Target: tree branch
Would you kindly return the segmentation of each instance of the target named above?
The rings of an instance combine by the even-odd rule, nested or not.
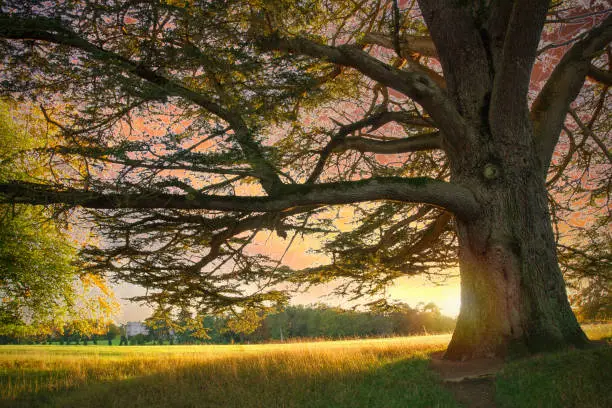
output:
[[[400,37],[400,49],[402,53],[410,54],[415,53],[425,56],[437,58],[438,56],[435,45],[430,37],[425,36],[404,35]],[[359,42],[361,44],[375,44],[390,49],[394,49],[393,39],[386,34],[374,32],[366,33]]]
[[[399,139],[382,141],[363,137],[348,137],[334,149],[334,151],[355,150],[362,152],[368,152],[382,154],[394,154],[437,149],[442,149],[440,132],[433,132]]]
[[[453,104],[448,98],[445,93],[428,75],[416,72],[406,72],[384,63],[371,56],[357,47],[350,45],[343,45],[335,47],[317,43],[303,37],[283,38],[276,32],[268,36],[258,38],[257,43],[263,50],[277,50],[304,55],[326,60],[333,63],[354,68],[370,78],[386,86],[394,89],[410,97],[422,106],[433,119],[451,145],[456,146],[464,145],[471,135],[464,120]]]
[[[607,148],[603,142],[591,129],[586,126],[575,111],[575,110],[571,109],[568,111],[585,136],[591,137],[599,147],[605,155],[610,163],[612,165],[612,152]]]
[[[446,82],[443,76],[426,66],[419,63],[412,55],[416,53],[427,56],[437,57],[434,44],[430,37],[404,36],[400,42],[399,55],[405,59],[406,63],[405,69],[409,71],[423,74],[429,76],[441,88],[446,88]],[[394,40],[383,34],[377,33],[367,33],[359,44],[365,44],[369,43],[378,45],[390,49],[395,49]],[[421,52],[415,48],[422,48],[425,53]],[[434,55],[427,55],[432,53]]]
[[[384,111],[360,120],[354,123],[341,126],[337,133],[333,136],[329,143],[322,149],[321,154],[313,170],[306,183],[314,183],[322,173],[326,162],[332,152],[338,148],[345,150],[342,147],[347,136],[348,135],[362,128],[369,127],[373,130],[375,130],[386,124],[394,121],[415,126],[431,127],[433,125],[419,117],[403,112],[392,112]]]
[[[608,86],[612,86],[612,72],[608,71],[598,68],[591,64],[589,66],[587,76],[603,84]]]
[[[112,67],[116,67],[152,84],[162,91],[164,95],[181,97],[203,108],[219,117],[231,125],[235,132],[234,136],[248,160],[261,180],[263,188],[269,193],[273,193],[282,183],[275,169],[265,158],[258,145],[248,128],[241,118],[232,111],[224,108],[212,99],[202,94],[189,89],[178,83],[161,75],[147,67],[132,61],[116,53],[104,49],[82,38],[76,33],[62,26],[58,21],[42,17],[25,18],[12,16],[5,13],[0,13],[0,38],[4,38],[16,40],[35,40],[73,47],[87,52],[95,59]]]
[[[437,50],[438,58],[443,68],[447,92],[466,122],[478,129],[482,120],[482,111],[481,107],[488,98],[491,87],[491,73],[488,55],[472,11],[475,6],[449,0],[418,0],[418,4]],[[464,148],[468,149],[477,144],[476,138],[472,138]],[[444,127],[440,129],[443,133],[447,131]]]
[[[591,59],[600,51],[605,48],[612,39],[612,14],[598,26],[589,31],[585,37],[574,45],[564,56],[558,64],[533,104],[531,111],[531,117],[534,128],[538,152],[544,173],[548,168],[571,102],[576,98],[589,72]]]
[[[425,203],[444,208],[452,212],[460,218],[469,219],[477,217],[480,212],[479,205],[470,190],[459,185],[428,178],[407,178],[381,177],[358,181],[304,185],[285,185],[276,197],[226,196],[199,194],[180,195],[153,191],[145,193],[131,193],[93,192],[33,183],[22,182],[4,183],[0,184],[0,203],[23,203],[41,205],[60,203],[102,209],[135,208],[143,209],[156,208],[195,209],[221,211],[266,212],[281,212],[296,207],[345,204],[378,200]]]
[[[411,255],[416,254],[430,247],[434,241],[436,241],[444,231],[447,225],[452,219],[452,214],[446,211],[439,215],[424,231],[419,240],[412,245],[404,248],[392,258],[392,260],[400,261]]]
[[[510,14],[510,18],[506,32],[500,61],[496,68],[493,90],[490,103],[489,120],[493,136],[501,140],[507,139],[509,130],[513,124],[525,124],[525,129],[528,129],[529,108],[526,96],[529,90],[531,73],[537,54],[537,50],[549,5],[549,0],[515,0]],[[520,139],[521,144],[528,145],[532,143],[530,131],[519,133],[526,136]],[[516,133],[512,135],[516,139],[518,134]]]

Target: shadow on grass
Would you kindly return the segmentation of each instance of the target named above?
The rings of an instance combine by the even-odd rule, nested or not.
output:
[[[529,359],[521,360],[508,364],[496,380],[496,400],[498,407],[505,408],[519,407],[524,408],[580,408],[584,407],[595,408],[607,408],[612,407],[612,347],[608,345],[592,349],[567,351],[536,356]]]
[[[221,361],[214,364],[195,364],[178,368],[168,367],[169,371],[121,380],[85,384],[77,388],[53,392],[47,391],[22,395],[17,400],[0,402],[12,407],[185,407],[311,407],[315,408],[350,407],[374,408],[379,407],[458,407],[450,393],[439,386],[438,377],[428,369],[428,361],[424,356],[393,361],[361,370],[345,370],[341,367],[330,366],[315,373],[301,372],[300,368],[277,362],[262,370],[261,361],[244,360],[239,366],[225,367]]]

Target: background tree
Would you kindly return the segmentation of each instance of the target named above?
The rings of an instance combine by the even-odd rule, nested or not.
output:
[[[604,51],[612,38],[612,20],[601,1],[586,11],[572,2],[522,1],[461,2],[437,0],[403,3],[388,1],[239,1],[43,3],[5,0],[0,16],[4,92],[39,102],[47,120],[65,136],[63,145],[47,150],[51,158],[64,157],[73,170],[68,176],[37,183],[16,182],[0,184],[0,197],[7,202],[43,204],[62,203],[85,207],[105,238],[102,246],[86,251],[90,270],[112,272],[114,276],[150,289],[142,299],[180,305],[187,301],[198,310],[257,315],[253,310],[285,302],[288,295],[279,289],[280,282],[316,283],[340,280],[339,292],[358,296],[378,294],[398,277],[423,273],[436,275],[459,263],[463,304],[447,357],[457,359],[586,345],[587,341],[569,305],[556,249],[585,244],[572,234],[572,212],[587,203],[590,210],[609,211],[610,153],[601,132],[605,123],[610,56]],[[295,272],[283,266],[281,257],[264,256],[251,248],[260,230],[270,230],[290,245],[302,233],[321,237],[330,263]],[[583,19],[591,20],[562,50],[543,33],[546,21],[563,28]],[[338,224],[330,207],[341,205],[353,216],[354,225]],[[590,222],[584,228],[606,228]]]
[[[455,319],[441,315],[436,305],[429,304],[427,308],[415,309],[403,304],[394,305],[393,311],[386,310],[368,311],[347,310],[319,304],[310,306],[288,306],[282,311],[273,312],[264,316],[259,324],[254,330],[248,325],[246,331],[241,331],[241,326],[236,327],[228,316],[206,316],[203,320],[208,336],[206,343],[257,342],[280,341],[313,338],[336,339],[342,338],[395,336],[434,333],[448,333],[454,328]],[[193,338],[189,341],[196,341],[199,339]]]
[[[173,340],[178,327],[177,323],[174,320],[172,313],[172,307],[164,304],[159,304],[150,317],[144,320],[145,326],[149,329],[149,333],[153,340],[162,345],[164,341],[168,341],[173,345]]]
[[[107,327],[106,334],[106,338],[108,342],[108,345],[112,345],[113,340],[121,335],[121,330],[116,324],[110,323],[109,323]]]
[[[204,325],[204,316],[197,314],[194,317],[192,312],[185,308],[182,308],[177,315],[176,320],[176,337],[179,344],[192,344],[198,341],[209,338],[207,331]]]
[[[77,254],[77,245],[60,223],[53,219],[53,211],[40,207],[0,204],[0,307],[0,333],[16,337],[45,333],[49,334],[57,327],[61,328],[67,320],[89,320],[92,333],[95,329],[96,318],[105,319],[114,311],[114,299],[104,280],[81,272],[76,264]],[[53,137],[46,132],[44,120],[24,111],[23,107],[4,100],[0,105],[0,181],[17,180],[34,182],[50,172],[45,162],[34,154],[23,155],[22,152],[53,144]]]

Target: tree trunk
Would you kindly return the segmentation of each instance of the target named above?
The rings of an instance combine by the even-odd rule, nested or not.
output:
[[[588,341],[570,308],[562,275],[558,265],[555,241],[548,209],[545,185],[537,166],[528,164],[536,161],[516,156],[519,160],[508,160],[508,156],[496,164],[481,165],[480,175],[472,178],[470,184],[477,193],[483,205],[484,212],[476,222],[457,220],[461,281],[461,308],[454,334],[445,357],[454,360],[496,356],[505,357],[574,346],[578,347],[586,345]]]

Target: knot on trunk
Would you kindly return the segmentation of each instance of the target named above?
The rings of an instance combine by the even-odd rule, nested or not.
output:
[[[494,164],[490,163],[486,163],[483,169],[483,175],[485,179],[489,180],[493,180],[498,178],[500,174],[500,170],[498,166]]]

